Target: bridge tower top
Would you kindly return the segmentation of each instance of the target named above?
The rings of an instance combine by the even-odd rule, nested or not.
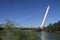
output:
[[[48,12],[50,8],[50,6],[48,6],[45,13],[42,23],[40,27],[42,30],[44,27],[44,26],[48,13]]]

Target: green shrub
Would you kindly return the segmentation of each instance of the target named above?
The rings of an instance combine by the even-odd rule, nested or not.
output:
[[[23,31],[19,33],[18,40],[38,40],[37,34],[36,36],[33,32]]]

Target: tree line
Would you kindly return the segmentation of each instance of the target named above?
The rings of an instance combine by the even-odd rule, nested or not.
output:
[[[56,32],[60,31],[60,21],[57,22],[52,24],[47,25],[49,26],[44,27],[44,30],[50,32]]]

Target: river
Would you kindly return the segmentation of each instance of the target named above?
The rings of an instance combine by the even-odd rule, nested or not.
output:
[[[38,36],[40,39],[41,40],[60,40],[60,33],[52,32],[38,32]]]

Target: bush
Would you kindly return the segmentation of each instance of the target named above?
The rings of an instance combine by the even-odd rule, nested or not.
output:
[[[36,36],[33,32],[23,31],[19,33],[19,37],[18,40],[38,40],[37,34]]]

